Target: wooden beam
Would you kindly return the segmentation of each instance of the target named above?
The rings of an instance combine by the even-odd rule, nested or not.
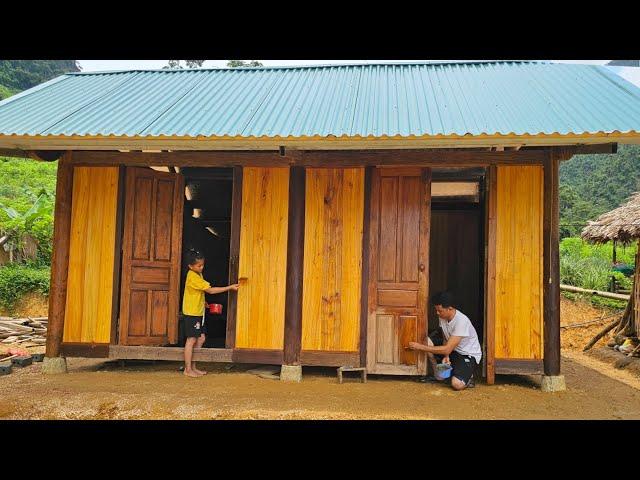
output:
[[[366,367],[367,351],[367,332],[368,310],[369,300],[368,296],[369,292],[369,271],[370,249],[370,231],[371,187],[374,167],[369,166],[365,168],[364,187],[363,231],[362,244],[362,269],[361,274],[360,325],[360,339],[359,343],[360,355],[360,367]]]
[[[285,310],[284,361],[285,365],[300,365],[302,318],[304,250],[306,175],[304,167],[293,167],[290,169],[289,184],[288,230]]]
[[[495,310],[496,288],[496,249],[497,227],[497,166],[491,166],[488,171],[487,215],[486,268],[486,282],[485,295],[486,303],[485,336],[484,342],[486,347],[485,358],[487,384],[495,384]]]
[[[560,372],[560,286],[559,263],[559,164],[562,153],[551,149],[548,153],[544,163],[543,235],[543,299],[544,373],[548,376],[558,376]]]
[[[336,352],[314,351],[301,351],[300,362],[302,365],[325,366],[333,366],[337,367],[342,366],[358,366],[360,363],[360,354],[357,352]]]
[[[28,152],[20,149],[0,149],[0,156],[9,157],[22,158],[26,158],[24,159],[30,158],[30,156]]]
[[[391,165],[415,165],[435,167],[442,166],[487,166],[493,164],[542,164],[546,154],[544,149],[495,152],[479,149],[373,150],[349,150],[305,151],[288,149],[283,157],[278,151],[184,151],[151,153],[147,152],[81,151],[74,152],[74,163],[81,165],[105,165],[124,164],[130,166],[229,167],[238,166],[249,166],[266,167],[289,166],[324,167],[328,168]]]
[[[41,161],[49,162],[56,161],[60,159],[65,152],[61,150],[40,150],[38,151],[29,151],[27,152],[30,158]]]
[[[180,347],[163,347],[141,346],[132,346],[110,345],[108,359],[150,360],[157,360],[180,361],[184,361],[184,348]],[[231,349],[208,348],[193,348],[193,361],[208,362],[231,362],[233,353]]]
[[[234,167],[233,174],[231,223],[230,244],[229,284],[238,283],[239,265],[240,239],[242,198],[243,171],[242,167]],[[233,294],[228,296],[227,318],[226,337],[225,344],[226,348],[235,348],[237,309],[237,294]]]
[[[573,148],[573,155],[586,154],[613,154],[617,153],[618,143],[607,143],[605,144],[579,145]]]
[[[251,349],[234,349],[232,355],[232,362],[237,363],[251,363],[266,364],[281,365],[284,361],[284,355],[282,350]]]
[[[67,287],[68,265],[70,242],[73,178],[73,167],[70,161],[71,154],[69,152],[60,160],[57,171],[56,194],[54,216],[53,251],[51,267],[49,302],[49,319],[46,346],[46,356],[51,358],[60,356],[60,345],[63,337]]]
[[[527,359],[495,359],[495,369],[497,374],[515,374],[519,375],[528,374],[544,374],[543,360]]]
[[[67,357],[96,358],[109,358],[109,349],[110,345],[105,343],[98,344],[94,343],[62,343],[60,348],[62,356]]]

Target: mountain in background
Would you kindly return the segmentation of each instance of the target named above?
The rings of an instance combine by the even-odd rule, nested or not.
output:
[[[621,66],[636,67],[640,67],[640,60],[613,60],[609,62],[605,65],[612,66]]]
[[[633,193],[640,190],[640,145],[619,145],[617,154],[601,155],[577,155],[560,165],[560,237],[579,235],[588,220],[593,220],[602,214],[619,206]]]
[[[21,91],[25,90],[52,79],[65,73],[81,71],[77,60],[0,60],[0,100],[4,99]]]

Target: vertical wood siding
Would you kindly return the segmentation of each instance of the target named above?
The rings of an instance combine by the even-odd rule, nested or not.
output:
[[[362,261],[362,241],[364,206],[364,168],[346,169],[307,169],[306,176],[304,269],[302,332],[302,350],[358,352],[359,347],[360,304]]]
[[[235,348],[270,349],[282,349],[284,345],[284,318],[287,250],[289,168],[256,168],[244,168],[243,175],[239,267],[239,280],[241,287],[238,292]]]
[[[495,358],[541,359],[543,352],[543,275],[542,268],[543,246],[542,224],[543,218],[543,168],[539,166],[498,166],[497,171],[497,199],[495,309]]]
[[[102,343],[110,343],[112,313],[113,276],[115,249],[115,238],[118,185],[118,167],[75,167],[72,198],[71,230],[68,281],[63,342]]]

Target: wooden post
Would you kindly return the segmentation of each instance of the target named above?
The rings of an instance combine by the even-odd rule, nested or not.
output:
[[[636,336],[640,335],[640,238],[638,241],[638,249],[635,258],[635,266],[632,289],[630,301],[634,302],[633,303],[634,309],[632,313],[634,317],[635,327],[635,334]]]
[[[306,173],[304,167],[293,167],[290,170],[289,187],[288,232],[285,308],[284,364],[289,365],[300,365],[303,284],[305,211],[306,179]]]
[[[487,222],[486,247],[487,251],[486,256],[486,280],[485,297],[486,301],[485,306],[486,311],[485,328],[485,337],[484,342],[486,347],[485,352],[486,378],[487,384],[491,385],[495,383],[495,304],[496,292],[495,288],[496,270],[496,257],[497,219],[496,215],[497,211],[497,168],[495,165],[488,168],[488,186],[486,222]]]
[[[229,273],[229,284],[238,283],[240,242],[241,222],[242,194],[243,172],[243,167],[236,166],[233,170],[233,184],[231,220],[230,256]],[[225,344],[226,348],[231,349],[235,347],[237,310],[237,293],[235,294],[230,294],[228,298],[226,337]]]
[[[369,281],[370,229],[371,188],[374,166],[365,167],[364,190],[363,227],[362,250],[361,292],[361,299],[360,306],[361,310],[359,346],[360,352],[360,367],[366,367],[367,347],[367,342],[368,298]]]
[[[67,287],[68,263],[70,243],[73,180],[73,167],[70,163],[71,152],[67,152],[59,161],[57,172],[56,193],[54,217],[53,250],[51,272],[49,300],[49,312],[48,331],[46,345],[46,356],[51,358],[60,356],[60,347],[63,337]]]
[[[552,148],[544,162],[543,239],[543,281],[544,349],[543,353],[544,361],[544,375],[549,376],[558,376],[560,372],[560,280],[559,269],[559,172],[560,152]]]

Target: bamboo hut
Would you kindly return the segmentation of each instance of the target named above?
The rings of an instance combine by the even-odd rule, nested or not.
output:
[[[540,374],[546,391],[564,388],[560,368],[558,170],[560,162],[581,153],[615,153],[618,143],[640,143],[640,89],[602,67],[529,62],[479,61],[224,69],[94,72],[69,74],[0,102],[0,154],[58,161],[52,276],[45,371],[65,371],[65,357],[181,360],[179,316],[184,272],[181,253],[190,245],[200,246],[208,258],[204,276],[214,284],[240,282],[240,291],[208,300],[223,304],[223,316],[209,318],[209,342],[195,352],[195,361],[281,364],[284,378],[300,379],[302,366],[357,366],[380,375],[424,375],[428,366],[424,356],[405,349],[409,341],[421,341],[438,323],[429,300],[430,293],[448,288],[458,295],[458,307],[472,319],[483,347],[482,373],[490,385],[498,374]]]
[[[630,298],[624,313],[618,323],[614,323],[607,327],[611,330],[615,329],[613,333],[629,337],[637,337],[640,333],[640,263],[638,255],[640,254],[640,192],[636,192],[621,206],[609,212],[603,214],[594,221],[589,221],[587,226],[583,230],[581,234],[582,238],[593,243],[606,243],[612,241],[619,244],[629,244],[637,242],[639,247],[635,259],[635,267]]]

